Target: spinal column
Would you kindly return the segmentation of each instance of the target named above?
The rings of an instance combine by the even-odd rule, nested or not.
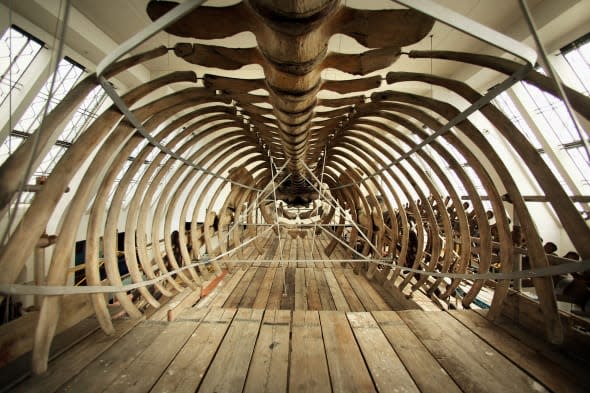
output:
[[[285,158],[289,160],[288,169],[292,176],[292,186],[295,192],[304,188],[303,178],[305,173],[304,162],[309,145],[311,122],[317,99],[317,94],[321,87],[321,77],[322,63],[326,56],[328,43],[331,33],[330,23],[326,23],[333,17],[340,6],[338,1],[331,0],[287,1],[250,0],[249,4],[257,15],[265,21],[257,35],[258,47],[267,64],[265,68],[266,82],[277,121],[282,142]]]

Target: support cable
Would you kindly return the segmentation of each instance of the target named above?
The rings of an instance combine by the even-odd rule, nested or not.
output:
[[[147,131],[118,94],[110,83],[104,77],[100,76],[99,80],[103,88],[118,108],[127,119],[137,130],[150,143],[164,153],[181,162],[186,165],[213,177],[253,191],[259,191],[258,189],[235,181],[221,175],[215,172],[213,172],[190,161],[173,151],[166,146],[162,144]]]
[[[274,191],[268,191],[266,190],[279,174],[280,173],[276,173],[274,177],[272,177],[270,182],[261,190],[257,191],[257,195],[256,200],[257,200],[261,193],[267,193],[261,199],[263,200]],[[253,206],[248,206],[243,213],[245,215],[249,214],[251,209],[257,208],[258,204],[257,203]],[[229,234],[240,224],[236,221],[232,227],[228,229],[228,240],[229,238]],[[291,175],[292,174],[288,174],[279,184],[279,188]],[[278,170],[281,171],[285,168],[289,161],[288,159],[287,162]]]

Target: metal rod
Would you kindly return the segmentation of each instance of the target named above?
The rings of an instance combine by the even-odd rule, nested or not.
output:
[[[275,182],[272,182],[273,188],[273,193],[275,213],[276,216],[277,232],[280,252],[279,255],[281,262],[283,259],[283,250],[280,232],[281,230],[279,220],[277,201]],[[287,295],[286,271],[283,265],[283,296]],[[273,173],[274,162],[269,150],[271,174]],[[277,174],[278,176],[278,169]],[[274,174],[273,177],[274,179]]]
[[[278,171],[271,179],[269,183],[260,191],[257,191],[257,194],[266,192],[266,188],[269,187],[269,186],[272,181],[274,185],[274,181],[279,174]],[[227,235],[229,240],[229,236],[230,232],[234,230],[239,224],[236,219],[236,221],[230,229],[228,224],[228,233]],[[243,214],[247,215],[250,211],[250,209],[254,208],[258,209],[258,205],[256,204],[256,205],[247,207]],[[291,174],[288,174],[279,184],[279,186],[291,176]],[[288,159],[287,162],[278,170],[281,171],[285,168],[289,161]],[[270,191],[261,199],[264,199],[274,191]],[[241,224],[244,225],[246,224]]]

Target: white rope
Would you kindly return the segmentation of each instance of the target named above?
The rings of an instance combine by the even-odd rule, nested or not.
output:
[[[389,260],[370,260],[369,262],[392,268],[396,268],[404,272],[412,272],[429,276],[456,279],[481,280],[507,280],[544,277],[590,270],[590,259],[579,262],[575,262],[543,268],[506,273],[452,273],[430,272],[409,268],[389,262]],[[125,292],[154,284],[165,279],[170,276],[191,267],[204,265],[211,261],[204,261],[191,264],[161,276],[155,279],[133,284],[118,286],[38,286],[22,284],[0,284],[0,295],[35,295],[50,296],[79,294],[110,293]],[[283,262],[303,262],[307,263],[318,262],[348,262],[352,263],[367,262],[353,259],[327,260],[309,260],[303,261],[283,260]],[[233,263],[252,263],[253,260],[234,259],[229,262]],[[276,263],[276,260],[256,260],[257,263]]]

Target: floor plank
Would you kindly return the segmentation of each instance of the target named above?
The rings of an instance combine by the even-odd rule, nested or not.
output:
[[[334,301],[329,287],[328,286],[324,273],[324,268],[315,268],[314,271],[316,279],[318,286],[319,293],[322,306],[322,310],[334,310],[336,309]]]
[[[452,311],[448,313],[462,323],[467,328],[473,332],[521,368],[525,370],[552,391],[583,392],[589,392],[588,378],[581,378],[573,374],[558,363],[546,357],[542,354],[528,347],[518,340],[511,336],[506,332],[496,327],[489,321],[480,315],[472,311]]]
[[[258,267],[248,287],[239,303],[239,307],[244,308],[252,308],[253,304],[255,300],[263,279],[266,275],[267,269],[266,267]]]
[[[346,313],[347,317],[372,377],[379,392],[389,392],[393,389],[403,392],[420,392],[418,388],[402,362],[393,349],[385,336],[373,318],[370,313]]]
[[[289,235],[291,247],[290,245],[289,259],[294,262],[289,262],[289,267],[294,268],[298,267],[297,266],[298,252],[297,248],[298,248],[297,238],[293,239]]]
[[[590,384],[590,376],[588,372],[588,362],[585,360],[586,356],[580,357],[579,351],[574,351],[550,344],[543,335],[530,334],[520,325],[507,317],[501,316],[493,322],[494,326],[508,333],[517,340],[546,357],[552,359],[571,372],[576,376],[576,380],[583,381],[584,386]],[[475,312],[485,317],[487,310],[477,310]]]
[[[198,391],[206,393],[207,392],[242,392],[248,371],[260,325],[262,320],[263,310],[259,310],[239,309],[236,314],[232,323],[211,364]]]
[[[284,289],[285,267],[276,268],[276,272],[274,278],[267,305],[267,309],[280,309]]]
[[[299,310],[307,310],[307,298],[306,294],[307,290],[305,280],[305,269],[297,267],[295,274],[295,300],[294,309]]]
[[[221,309],[217,308],[212,310],[206,315],[185,345],[151,391],[151,393],[164,393],[168,392],[185,393],[194,393],[206,372],[219,346],[225,335],[236,312],[236,309]]]
[[[49,357],[49,361],[51,361],[85,339],[100,328],[96,318],[86,318],[75,325],[65,330],[54,337],[50,350]],[[31,375],[32,350],[11,361],[3,367],[0,367],[0,392],[6,392],[27,378]],[[0,353],[5,352],[4,348]]]
[[[504,357],[468,330],[462,327],[459,322],[446,313],[441,312],[403,311],[398,314],[452,377],[464,392],[514,391],[523,392],[540,392],[547,391],[544,387],[514,366]]]
[[[279,240],[277,236],[272,235],[272,240],[269,246],[267,242],[267,251],[265,254],[264,258],[267,260],[271,260],[275,259],[275,254],[276,254],[279,247]]]
[[[396,312],[374,311],[372,314],[374,318],[417,385],[422,393],[461,393],[460,389],[438,362],[402,320]]]
[[[122,371],[120,377],[116,379],[103,391],[106,393],[139,393],[148,392],[156,383],[164,371],[170,364],[178,353],[189,339],[197,327],[199,323],[194,321],[175,321],[166,324],[164,331],[156,337],[142,353]]]
[[[584,377],[565,369],[565,365],[529,344],[531,337],[516,338],[472,311],[426,312],[417,310],[397,312],[387,311],[357,312],[294,310],[270,310],[203,308],[194,307],[186,310],[174,321],[115,321],[117,332],[114,337],[106,337],[98,330],[54,359],[47,374],[27,380],[16,387],[17,392],[83,391],[88,392],[212,392],[295,392],[390,391],[451,393],[466,392],[536,392],[551,391],[584,392],[589,390]],[[315,268],[310,268],[315,281]]]
[[[69,381],[60,388],[59,392],[70,392],[83,390],[89,393],[95,392],[99,393],[103,391],[105,387],[111,384],[124,373],[128,366],[140,356],[166,327],[165,323],[158,323],[142,322],[123,337],[113,346],[103,353],[91,363],[73,379]]]
[[[285,310],[268,310],[265,311],[263,320],[246,380],[246,384],[244,390],[245,393],[262,393],[287,392],[289,360],[291,311]]]
[[[305,268],[307,264],[305,261],[309,258],[308,257],[307,255],[308,251],[305,246],[304,239],[298,236],[296,240],[297,248],[297,257],[298,261],[297,266],[299,268]]]
[[[13,391],[26,393],[35,392],[54,392],[61,386],[76,375],[101,354],[108,349],[140,322],[140,319],[113,320],[115,331],[114,335],[106,336],[102,330],[96,331],[89,336],[84,340],[51,362],[47,372],[39,376],[32,377],[17,386]]]
[[[307,292],[306,290],[307,304],[309,310],[321,310],[322,305],[321,304],[320,296],[315,274],[313,267],[309,267],[305,269],[305,277]]]
[[[330,378],[322,336],[322,329],[320,325],[319,315],[317,311],[303,311],[295,310],[293,314],[292,326],[291,359],[289,378],[289,393],[307,392],[328,393],[332,393]]]
[[[330,290],[332,298],[334,302],[335,309],[339,311],[351,311],[349,306],[341,289],[337,281],[331,268],[325,268],[324,273],[327,284]]]
[[[350,269],[342,269],[334,268],[333,272],[338,283],[349,306],[351,311],[356,312],[360,312],[365,311],[365,309],[349,282],[344,273],[347,270],[352,270]]]
[[[362,304],[365,310],[369,311],[378,310],[378,307],[365,290],[364,285],[363,278],[354,273],[352,269],[344,269],[344,275],[348,280],[355,293]]]
[[[246,291],[256,272],[259,268],[249,267],[235,288],[231,293],[227,300],[222,307],[229,308],[236,308],[239,304]]]
[[[381,297],[387,304],[389,306],[389,310],[400,311],[406,309],[406,307],[398,301],[385,289],[384,284],[386,281],[383,283],[379,283],[373,279],[368,282],[371,286]]]
[[[320,318],[328,363],[333,392],[375,392],[376,390],[356,342],[345,313],[334,311],[321,311]]]
[[[384,299],[378,291],[374,288],[366,277],[362,271],[362,276],[357,276],[359,283],[362,283],[363,288],[367,294],[373,301],[375,305],[377,311],[387,311],[392,310],[388,303]]]
[[[231,273],[231,277],[226,277],[219,285],[216,289],[216,293],[214,297],[210,299],[204,299],[201,304],[196,305],[199,306],[203,306],[209,303],[209,307],[222,307],[229,297],[245,273],[245,270],[239,269],[234,269],[233,273]]]
[[[273,267],[267,267],[265,275],[261,285],[254,301],[253,308],[266,308],[270,294],[277,268]]]
[[[167,320],[168,315],[168,311],[174,308],[193,292],[192,288],[187,287],[180,292],[176,294],[170,299],[169,299],[167,303],[163,305],[154,312],[148,319],[151,320],[156,320],[162,321]]]
[[[296,267],[285,267],[285,277],[286,295],[282,296],[281,301],[280,309],[289,310],[293,310],[295,303],[295,273]]]

